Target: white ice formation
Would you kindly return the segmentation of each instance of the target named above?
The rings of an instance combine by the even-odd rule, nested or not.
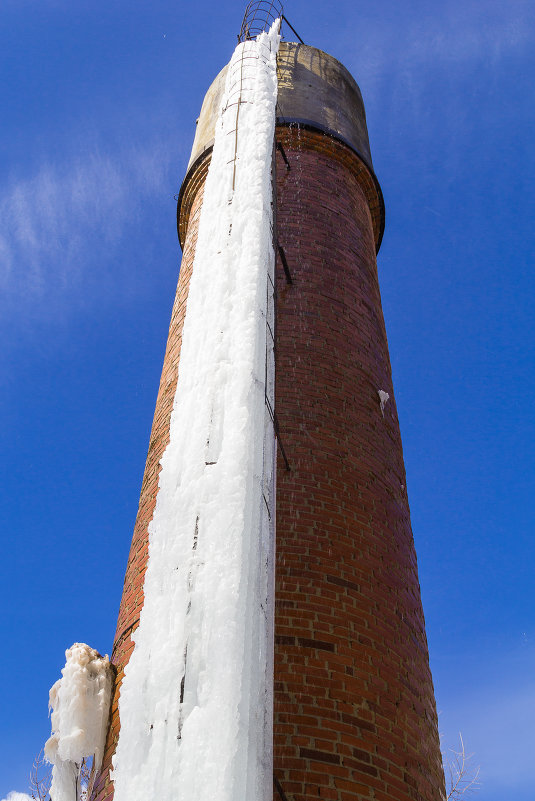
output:
[[[170,441],[162,459],[155,513],[149,528],[149,557],[144,587],[144,605],[134,638],[135,646],[121,687],[119,706],[121,729],[113,763],[114,801],[246,801],[265,801],[272,791],[272,680],[274,505],[273,357],[274,265],[271,174],[277,90],[276,57],[279,41],[278,20],[270,31],[237,46],[230,63],[204,195],[182,339],[178,381],[170,426]]]
[[[45,756],[53,766],[50,794],[53,801],[76,801],[79,767],[84,757],[93,757],[94,772],[98,771],[102,760],[110,708],[112,673],[108,657],[102,657],[97,651],[82,643],[75,643],[66,653],[66,663],[62,671],[62,678],[57,681],[50,690],[49,705],[51,712],[52,735],[45,745]]]
[[[389,399],[390,398],[389,393],[383,390],[378,390],[378,393],[380,401],[380,407],[383,418],[384,416],[384,412],[385,406]]]

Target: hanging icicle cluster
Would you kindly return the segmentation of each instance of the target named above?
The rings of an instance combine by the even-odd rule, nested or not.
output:
[[[79,796],[80,769],[83,758],[93,757],[93,776],[99,770],[102,760],[109,714],[113,676],[108,656],[102,657],[97,651],[82,643],[76,643],[66,651],[66,663],[62,671],[62,678],[57,681],[50,690],[49,705],[51,712],[52,734],[45,746],[45,756],[53,765],[50,794],[53,801],[75,801]]]

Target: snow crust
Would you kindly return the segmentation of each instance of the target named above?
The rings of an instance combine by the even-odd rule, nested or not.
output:
[[[97,651],[82,643],[76,643],[66,651],[66,663],[62,671],[62,677],[51,688],[49,696],[49,706],[51,713],[52,734],[45,746],[45,756],[53,766],[50,794],[54,801],[75,801],[80,762],[85,757],[93,757],[94,772],[99,770],[103,756],[110,705],[112,682],[112,674],[108,656],[102,657]]]
[[[156,508],[149,530],[149,557],[144,586],[144,604],[120,694],[119,708],[121,728],[113,763],[114,801],[136,801],[152,797],[162,801],[268,801],[272,791],[272,681],[274,505],[273,357],[274,267],[271,172],[277,90],[276,57],[279,41],[279,20],[269,32],[237,46],[231,61],[205,190],[183,333],[178,380],[170,426],[170,441],[162,459]]]

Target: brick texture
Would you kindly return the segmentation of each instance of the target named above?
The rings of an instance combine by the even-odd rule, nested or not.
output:
[[[277,156],[277,230],[294,282],[287,285],[280,262],[278,266],[276,404],[282,441],[292,468],[288,472],[280,460],[277,479],[277,550],[275,651],[274,769],[287,801],[374,799],[378,801],[440,801],[444,795],[435,707],[406,492],[403,460],[377,276],[372,218],[365,198],[369,173],[349,148],[324,134],[284,127],[276,129],[292,169]],[[143,582],[147,559],[148,526],[153,514],[158,486],[159,462],[168,441],[170,416],[176,385],[183,323],[195,248],[206,164],[200,166],[191,207],[183,256],[113,650],[117,677],[103,767],[95,783],[91,801],[111,801],[114,792],[109,770],[120,727],[117,704],[125,666],[133,649],[132,636],[143,604]],[[379,388],[391,394],[382,416],[379,404]]]
[[[406,491],[402,451],[377,274],[372,220],[365,196],[363,167],[348,147],[323,134],[288,127],[277,131],[292,169],[277,155],[277,221],[279,241],[285,252],[293,283],[287,284],[281,263],[277,269],[276,406],[282,441],[292,470],[288,471],[279,457],[277,483],[277,562],[276,567],[274,772],[289,801],[376,799],[380,801],[440,801],[444,792],[435,706]],[[378,390],[391,395],[382,415]]]

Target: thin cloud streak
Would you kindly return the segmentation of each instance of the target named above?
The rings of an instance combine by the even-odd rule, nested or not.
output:
[[[414,74],[414,79],[419,83],[433,71],[468,69],[480,62],[497,68],[501,60],[512,54],[519,55],[532,47],[535,37],[534,13],[528,4],[512,3],[507,7],[507,11],[490,14],[489,9],[479,5],[469,6],[456,14],[445,8],[438,18],[424,19],[403,29],[403,25],[394,27],[386,25],[371,29],[365,41],[355,54],[355,60],[351,66],[360,81],[373,91],[375,83],[386,76]]]
[[[384,191],[388,192],[384,173],[385,155],[396,151],[401,141],[412,142],[412,148],[399,154],[395,175],[399,177],[404,169],[407,180],[417,171],[426,193],[432,198],[437,191],[436,172],[439,163],[447,166],[448,187],[456,185],[466,174],[467,149],[472,149],[471,158],[484,158],[485,149],[473,145],[481,140],[482,114],[486,114],[486,124],[495,128],[504,122],[493,98],[495,92],[508,81],[515,92],[524,84],[523,98],[529,98],[530,87],[526,65],[533,62],[535,39],[535,12],[526,3],[514,1],[505,8],[470,4],[440,7],[435,17],[406,18],[401,13],[397,21],[371,27],[361,47],[352,49],[353,58],[344,62],[361,87],[365,101],[375,166]],[[514,133],[511,128],[488,142],[488,149],[499,143],[502,150],[515,148]],[[488,172],[486,193],[504,191],[498,179]],[[524,99],[524,115],[530,115],[529,101]],[[416,213],[416,207],[411,207],[410,213]]]
[[[32,797],[25,793],[14,791],[8,793],[6,798],[1,801],[32,801]]]
[[[13,180],[0,194],[0,284],[6,292],[43,293],[47,281],[64,285],[83,268],[88,250],[94,255],[95,247],[113,247],[124,233],[127,223],[138,216],[143,202],[170,192],[169,170],[179,160],[174,148],[163,142],[153,142],[143,146],[130,146],[121,153],[104,152],[95,147],[58,165],[43,164],[34,176]]]

